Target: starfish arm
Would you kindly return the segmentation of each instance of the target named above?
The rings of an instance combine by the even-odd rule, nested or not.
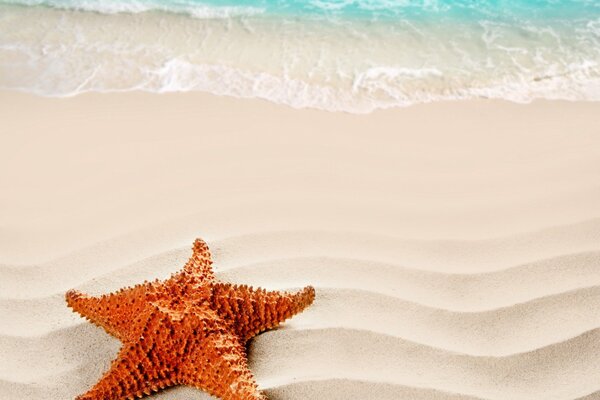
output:
[[[193,347],[186,358],[186,362],[182,368],[180,376],[181,383],[201,389],[224,400],[267,400],[266,396],[260,391],[252,374],[248,367],[244,348],[237,337],[224,329],[220,329],[200,338],[197,345]]]
[[[173,385],[178,384],[166,368],[157,367],[156,358],[142,341],[135,344],[125,344],[119,353],[117,358],[112,363],[110,368],[96,384],[87,392],[77,397],[76,400],[111,400],[136,399]]]
[[[226,283],[217,283],[212,286],[212,296],[211,300],[213,307],[224,319],[233,321],[233,325],[237,333],[244,342],[263,331],[277,326],[285,320],[302,311],[314,301],[315,291],[313,287],[309,286],[295,293],[288,293],[276,291],[267,291],[263,289],[257,289],[244,285],[234,285]]]
[[[210,251],[208,245],[201,239],[196,239],[193,245],[193,252],[191,257],[183,268],[184,273],[200,277],[204,281],[214,281],[214,276],[212,268],[212,260]]]
[[[138,318],[129,322],[134,326],[135,336],[125,341],[117,357],[112,363],[110,368],[97,383],[86,393],[76,398],[76,400],[112,400],[135,399],[148,395],[161,389],[181,383],[179,376],[181,363],[179,359],[185,350],[187,341],[183,339],[190,332],[184,328],[179,330],[168,313],[161,312],[158,306],[152,306],[145,309]]]
[[[201,239],[196,239],[193,245],[192,251],[192,255],[187,262],[181,271],[171,276],[170,282],[179,281],[183,278],[191,279],[197,283],[210,283],[214,281],[215,277],[212,268],[212,260],[210,251],[208,245]]]
[[[68,305],[75,311],[95,324],[105,329],[107,333],[122,340],[126,339],[131,329],[131,320],[138,316],[144,308],[146,300],[152,284],[145,283],[145,284],[123,289],[117,292],[97,297],[90,296],[75,290],[69,290],[66,294],[66,300]]]

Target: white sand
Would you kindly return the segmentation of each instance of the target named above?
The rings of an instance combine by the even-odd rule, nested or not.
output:
[[[117,352],[119,342],[72,313],[63,301],[64,291],[74,287],[96,295],[147,279],[166,277],[184,265],[194,238],[204,237],[212,248],[219,278],[278,290],[312,284],[318,289],[315,305],[277,330],[260,335],[250,346],[251,368],[271,399],[488,399],[507,400],[600,399],[600,117],[600,105],[592,103],[540,102],[530,105],[489,102],[438,103],[360,116],[291,109],[261,102],[192,94],[153,95],[136,93],[82,96],[59,100],[0,91],[0,322],[0,399],[70,399],[89,388],[99,378]],[[201,391],[178,387],[153,397],[157,399],[209,399]]]

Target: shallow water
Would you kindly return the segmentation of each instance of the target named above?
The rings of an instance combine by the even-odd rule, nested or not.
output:
[[[377,109],[440,100],[479,98],[499,98],[522,102],[538,98],[600,101],[600,2],[580,0],[566,1],[393,1],[389,0],[335,1],[78,1],[52,0],[48,1],[0,1],[0,87],[21,90],[51,96],[66,96],[88,91],[108,91],[143,90],[160,92],[196,90],[241,97],[257,97],[292,106],[318,108],[333,111],[368,112]]]

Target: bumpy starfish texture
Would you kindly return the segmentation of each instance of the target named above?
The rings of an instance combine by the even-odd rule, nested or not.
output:
[[[246,342],[262,331],[272,328],[303,310],[313,302],[315,295],[314,287],[309,287],[292,294],[218,282],[213,274],[208,246],[201,240],[195,240],[192,256],[182,270],[164,281],[147,282],[106,295],[92,297],[73,290],[66,292],[67,303],[74,310],[120,340],[123,344],[118,356],[98,383],[85,394],[78,396],[76,400],[115,400],[139,398],[169,386],[178,385],[194,386],[225,400],[267,399],[260,391],[247,365]]]

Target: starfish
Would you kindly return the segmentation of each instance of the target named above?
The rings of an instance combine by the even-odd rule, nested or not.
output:
[[[73,290],[66,292],[66,301],[71,308],[122,342],[119,354],[103,377],[86,393],[79,396],[75,400],[115,400],[139,398],[173,385],[189,385],[203,390],[224,400],[266,400],[247,365],[246,344],[253,337],[261,332],[274,327],[303,310],[313,302],[315,295],[314,287],[309,286],[293,294],[219,282],[213,274],[211,257],[207,244],[198,238],[194,243],[192,256],[181,271],[162,281],[147,282],[96,298]]]

